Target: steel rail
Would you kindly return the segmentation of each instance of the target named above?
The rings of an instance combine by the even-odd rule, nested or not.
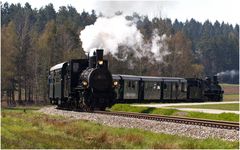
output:
[[[123,112],[119,112],[101,111],[94,111],[94,113],[109,115],[119,116],[135,118],[142,119],[152,120],[159,121],[170,122],[186,124],[204,126],[216,128],[226,129],[239,130],[239,123],[237,122],[222,121],[216,120],[201,119],[193,118],[181,117],[173,116],[159,115],[147,114],[141,113]]]

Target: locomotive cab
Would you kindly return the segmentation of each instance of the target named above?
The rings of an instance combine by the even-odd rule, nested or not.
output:
[[[48,79],[49,93],[48,92],[50,101],[53,104],[57,104],[58,101],[62,99],[63,95],[63,93],[64,81],[63,83],[64,74],[66,74],[66,70],[67,62],[63,62],[63,63],[58,64],[50,68]]]
[[[83,70],[87,68],[88,60],[86,59],[73,59],[69,61],[62,63],[56,65],[51,68],[50,69],[48,80],[49,80],[49,98],[51,103],[53,104],[64,105],[64,103],[67,103],[67,101],[71,101],[73,97],[76,97],[76,88],[78,85],[78,81],[80,80],[79,75]]]

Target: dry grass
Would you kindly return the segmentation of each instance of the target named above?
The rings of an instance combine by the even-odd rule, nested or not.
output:
[[[224,94],[223,99],[223,101],[239,101],[239,94]]]
[[[239,85],[231,84],[221,84],[221,86],[223,89],[224,90],[224,94],[239,94]]]
[[[105,126],[87,121],[83,121],[73,120],[57,116],[50,116],[34,112],[33,110],[27,110],[25,113],[21,110],[6,110],[2,110],[2,123],[1,132],[2,130],[1,139],[1,147],[4,149],[27,149],[39,148],[43,149],[54,148],[66,148],[70,149],[77,148],[85,148],[98,149],[102,148],[106,149],[115,148],[125,149],[126,148],[154,148],[175,149],[184,148],[182,149],[195,148],[212,148],[216,149],[223,148],[238,148],[238,142],[228,142],[217,139],[213,139],[199,140],[186,137],[182,137],[174,135],[158,134],[137,129],[114,128]]]

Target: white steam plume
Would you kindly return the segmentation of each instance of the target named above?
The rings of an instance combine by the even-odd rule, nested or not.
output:
[[[162,61],[163,56],[168,55],[167,48],[166,39],[166,35],[159,37],[157,30],[154,30],[151,41],[147,43],[143,41],[143,36],[137,28],[136,25],[136,21],[126,20],[122,14],[118,16],[108,18],[104,17],[99,17],[93,25],[86,26],[85,30],[82,30],[80,34],[80,38],[82,42],[83,49],[87,52],[92,53],[92,49],[100,48],[104,48],[104,55],[111,53],[115,58],[120,59],[125,59],[128,57],[122,58],[118,58],[117,54],[119,53],[119,46],[123,46],[127,47],[127,51],[133,53],[135,57],[140,58],[144,56],[148,56],[152,59],[151,57],[154,56],[155,60]]]
[[[158,61],[162,61],[163,57],[164,56],[170,54],[170,52],[166,50],[168,49],[166,41],[166,36],[165,34],[161,36],[158,35],[158,31],[155,29],[153,32],[151,45],[151,52],[155,55],[155,59]]]
[[[239,75],[239,71],[237,70],[228,70],[224,72],[217,73],[217,76],[230,76],[232,78],[237,75]]]

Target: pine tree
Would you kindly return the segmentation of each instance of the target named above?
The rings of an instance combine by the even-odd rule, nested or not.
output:
[[[15,61],[16,63],[17,49],[17,36],[14,22],[10,22],[8,25],[3,27],[1,31],[2,37],[5,37],[0,39],[2,44],[1,47],[2,52],[1,53],[1,84],[2,86],[1,91],[3,94],[5,90],[6,91],[8,104],[10,105],[15,104],[15,93],[14,93],[16,86],[16,66]]]

